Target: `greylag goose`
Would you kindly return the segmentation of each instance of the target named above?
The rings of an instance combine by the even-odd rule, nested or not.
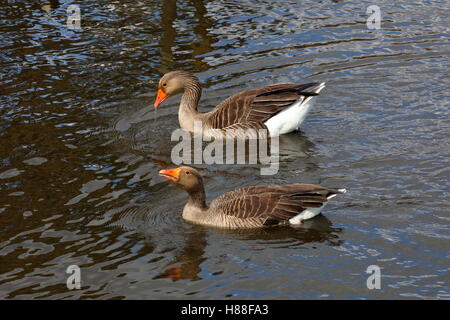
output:
[[[202,135],[216,137],[218,133],[223,135],[236,129],[262,129],[272,137],[298,130],[315,101],[317,95],[325,87],[325,83],[312,83],[302,84],[286,83],[271,85],[260,88],[240,92],[226,99],[210,112],[200,113],[197,109],[201,94],[201,87],[198,78],[186,71],[173,71],[166,74],[160,79],[154,107],[156,108],[170,96],[183,92],[179,108],[179,121],[181,128],[194,133],[194,121],[200,121],[202,125]]]
[[[246,228],[254,228],[274,225],[301,224],[302,220],[310,219],[319,214],[329,199],[339,194],[345,193],[346,189],[329,189],[321,186],[309,184],[273,185],[244,187],[224,194],[214,200],[208,205],[206,201],[202,177],[194,168],[187,166],[182,166],[177,168],[161,170],[160,175],[182,186],[189,195],[188,201],[183,210],[183,218],[188,221],[199,224],[231,229]]]

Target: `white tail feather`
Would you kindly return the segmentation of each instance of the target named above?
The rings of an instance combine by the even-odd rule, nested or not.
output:
[[[293,131],[298,130],[302,122],[303,122],[312,106],[313,106],[317,96],[302,96],[293,104],[269,119],[264,123],[268,129],[271,137],[277,136],[288,133]],[[319,84],[314,87],[308,88],[307,92],[318,94],[325,86],[325,82]]]

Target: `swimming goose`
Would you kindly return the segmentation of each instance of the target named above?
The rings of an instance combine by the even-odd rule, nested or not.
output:
[[[235,129],[262,129],[272,137],[298,130],[315,101],[317,95],[325,87],[325,83],[312,83],[302,84],[286,83],[271,85],[260,88],[240,92],[226,99],[210,112],[201,114],[197,109],[201,94],[200,80],[191,73],[184,71],[173,71],[166,74],[160,79],[154,107],[156,108],[170,96],[183,92],[179,109],[179,121],[181,128],[194,133],[194,121],[202,121],[202,136],[217,136],[217,133],[224,134],[231,132]]]
[[[246,228],[254,228],[275,225],[293,224],[298,225],[304,220],[312,218],[318,215],[329,199],[339,194],[345,193],[346,189],[330,189],[316,185],[308,184],[274,185],[244,187],[224,194],[213,201],[208,205],[206,201],[202,177],[194,168],[187,166],[182,166],[177,168],[161,170],[160,175],[182,186],[189,195],[188,201],[183,210],[183,218],[188,221],[199,224],[231,229]]]

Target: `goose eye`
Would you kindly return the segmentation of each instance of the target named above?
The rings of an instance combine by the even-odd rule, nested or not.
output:
[[[186,171],[186,174],[189,175],[191,173],[188,171]]]
[[[164,83],[163,86],[166,87],[167,85],[167,83]]]

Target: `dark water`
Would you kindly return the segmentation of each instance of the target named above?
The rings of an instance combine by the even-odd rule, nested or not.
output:
[[[188,298],[289,299],[344,298],[359,299],[450,298],[449,133],[450,2],[446,1],[377,1],[382,15],[381,30],[369,30],[366,25],[368,1],[160,1],[30,1],[8,0],[0,1],[0,297],[8,299],[154,298]],[[300,132],[281,138],[281,168],[276,176],[260,176],[258,166],[202,166],[209,198],[246,185],[277,183],[319,183],[326,186],[348,188],[348,194],[334,198],[321,215],[307,222],[300,228],[287,227],[245,232],[228,232],[187,224],[180,216],[187,195],[157,175],[159,168],[171,165],[171,132],[179,126],[177,116],[178,98],[172,98],[155,113],[152,104],[159,75],[175,68],[195,72],[205,85],[201,110],[207,110],[223,99],[240,90],[280,82],[326,81],[327,86]],[[81,266],[81,290],[66,289],[66,268],[73,264]],[[80,4],[82,30],[71,30],[66,27],[68,5]],[[366,267],[377,264],[381,269],[381,289],[368,290]]]

